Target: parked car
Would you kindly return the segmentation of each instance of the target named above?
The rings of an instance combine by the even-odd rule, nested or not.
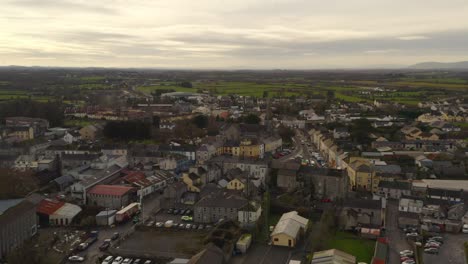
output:
[[[198,227],[198,230],[200,230],[204,229],[204,225],[202,224],[201,223]]]
[[[114,258],[113,256],[107,256],[102,263],[103,264],[112,264],[112,262]]]
[[[99,250],[104,251],[108,249],[110,247],[110,243],[106,241],[104,242],[99,246]]]
[[[424,246],[424,248],[439,248],[440,246],[439,244],[431,243],[426,243]]]
[[[398,253],[401,255],[399,256],[406,255],[404,256],[409,255],[414,255],[414,252],[410,250],[404,250]]]
[[[444,242],[440,242],[435,240],[430,239],[425,242],[427,243],[436,243],[434,244],[442,245],[443,243]]]
[[[404,256],[406,257],[401,257],[400,260],[402,262],[409,260],[413,260],[413,258],[409,257]]]
[[[71,256],[67,259],[71,262],[82,262],[84,261],[84,257],[73,255],[75,256]]]
[[[413,233],[407,233],[406,236],[409,237],[415,237],[419,236],[419,234],[415,232],[411,232]]]
[[[116,257],[112,263],[113,264],[122,264],[123,260],[124,260],[123,257],[119,256],[117,257]]]
[[[178,225],[179,230],[180,229],[184,229],[185,228],[185,224],[182,223]]]
[[[430,240],[434,240],[440,242],[444,243],[443,242],[443,237],[439,236],[433,236],[435,237],[431,237]]]
[[[156,222],[155,226],[158,227],[162,227],[164,224],[161,222]]]
[[[101,264],[112,264],[112,260],[114,260],[114,257],[112,256],[107,256],[102,262]]]
[[[149,227],[154,225],[154,221],[152,220],[148,222],[147,222],[146,226],[148,226]]]
[[[180,209],[179,211],[179,215],[183,215],[185,213],[185,209]]]
[[[142,259],[141,261],[141,259],[137,259],[132,263],[135,264],[141,264]]]
[[[146,264],[152,264],[152,261],[151,260],[147,260],[143,263]]]
[[[120,236],[121,235],[117,232],[114,232],[111,238],[111,240],[115,240],[119,238]]]
[[[192,229],[197,229],[199,227],[195,224],[193,224],[192,227]]]
[[[121,263],[124,264],[131,264],[133,260],[131,258],[127,258]]]
[[[438,254],[439,250],[438,248],[425,248],[424,251],[425,253],[432,254]]]
[[[185,228],[187,229],[191,229],[192,227],[192,225],[191,224],[187,224]]]
[[[179,210],[178,209],[174,209],[172,212],[172,214],[176,215],[179,214]]]
[[[417,263],[413,260],[408,260],[401,262],[401,264],[413,264]]]
[[[169,208],[167,211],[168,214],[173,214],[174,208]]]
[[[464,224],[462,230],[463,233],[468,233],[468,224]]]
[[[181,220],[184,221],[192,221],[193,219],[193,217],[186,215],[185,215],[181,217]]]
[[[170,228],[174,225],[174,221],[173,220],[169,220],[164,223],[164,227],[169,228]]]

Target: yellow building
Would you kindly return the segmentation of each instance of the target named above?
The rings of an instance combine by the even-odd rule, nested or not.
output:
[[[270,236],[272,245],[278,246],[295,247],[297,244],[300,238],[304,233],[307,228],[308,224],[308,219],[305,218],[298,215],[297,211],[292,211],[282,215]]]
[[[245,184],[242,180],[238,178],[234,178],[233,180],[229,181],[229,182],[226,187],[227,189],[232,190],[243,190],[245,188]]]
[[[402,178],[397,174],[391,174],[379,172],[372,167],[370,160],[355,160],[347,167],[348,175],[350,180],[350,184],[353,189],[360,190],[370,191],[374,193],[378,193],[378,187],[381,180],[391,181]]]
[[[30,140],[34,139],[34,129],[31,127],[15,127],[13,131],[8,134],[9,137],[13,137],[17,139],[19,141],[23,141]]]
[[[252,141],[251,139],[245,139],[241,141],[240,146],[239,155],[237,155],[241,157],[252,158],[263,158],[264,154],[264,145],[260,143]]]
[[[201,179],[197,174],[193,173],[183,173],[182,179],[183,181],[187,186],[188,191],[193,192],[200,192],[201,184]]]

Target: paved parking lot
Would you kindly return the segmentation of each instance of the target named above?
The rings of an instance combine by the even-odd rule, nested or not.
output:
[[[289,248],[283,247],[270,246],[258,244],[253,244],[248,250],[246,255],[242,255],[233,257],[230,262],[232,264],[282,264],[287,263],[294,250]]]
[[[443,234],[442,237],[444,237],[444,244],[440,248],[438,255],[427,254],[423,254],[424,264],[465,264],[465,256],[464,252],[463,245],[468,239],[468,234],[464,234],[460,233],[461,234]]]
[[[152,257],[170,257],[189,258],[203,248],[202,240],[206,237],[206,232],[195,232],[183,230],[177,230],[175,229],[167,230],[163,228],[159,229],[155,229],[151,231],[136,231],[127,239],[120,244],[118,248],[111,251],[115,253],[123,255],[134,255]]]
[[[465,264],[465,259],[463,246],[464,242],[468,241],[468,234],[440,234],[444,239],[444,243],[441,247],[438,255],[423,253],[423,260],[424,264]],[[390,201],[387,203],[386,222],[386,230],[389,241],[390,242],[389,263],[394,264],[400,263],[399,258],[399,252],[406,249],[413,250],[408,243],[402,230],[399,229],[397,225],[398,208],[396,201]]]

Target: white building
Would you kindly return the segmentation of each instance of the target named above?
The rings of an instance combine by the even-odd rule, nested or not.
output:
[[[251,202],[246,206],[238,211],[238,220],[241,224],[241,226],[246,226],[255,224],[257,222],[261,215],[262,209],[260,204],[255,202]]]

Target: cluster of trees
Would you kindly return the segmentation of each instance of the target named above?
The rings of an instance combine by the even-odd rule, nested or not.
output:
[[[60,102],[40,102],[28,99],[18,99],[16,100],[6,101],[0,103],[0,120],[4,120],[6,117],[17,116],[23,116],[30,117],[47,119],[50,123],[51,126],[59,126],[63,125],[64,119],[64,105]]]
[[[103,133],[105,137],[113,139],[126,140],[142,140],[151,138],[152,134],[151,124],[146,122],[140,121],[111,121],[106,124],[104,128]]]
[[[357,119],[352,122],[350,130],[350,133],[352,140],[358,143],[363,145],[367,145],[371,143],[371,139],[369,134],[375,131],[374,127],[372,127],[372,122],[367,119]]]
[[[193,88],[193,87],[192,83],[187,81],[183,81],[183,82],[178,83],[179,86],[187,88]]]
[[[39,182],[32,171],[17,171],[12,169],[4,168],[0,168],[0,199],[11,199],[20,198],[24,197],[31,192],[39,188]]]
[[[288,144],[292,143],[292,139],[295,135],[295,134],[294,130],[290,128],[283,125],[281,125],[280,127],[279,125],[278,132],[279,136],[281,136],[283,142]]]
[[[257,115],[253,114],[249,114],[240,118],[242,119],[238,121],[240,121],[247,124],[259,124],[261,120]]]

